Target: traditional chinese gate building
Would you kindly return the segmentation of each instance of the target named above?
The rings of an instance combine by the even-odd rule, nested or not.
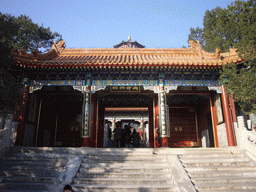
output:
[[[236,121],[233,102],[227,98],[223,86],[219,85],[218,77],[221,66],[233,62],[239,62],[239,58],[235,49],[231,49],[228,53],[221,53],[217,48],[215,54],[203,51],[199,43],[190,42],[190,47],[179,49],[145,48],[141,45],[129,39],[111,48],[93,49],[65,49],[64,41],[53,45],[51,50],[45,54],[19,52],[15,57],[17,61],[16,70],[23,70],[26,83],[23,94],[16,111],[15,119],[18,123],[18,129],[16,141],[16,145],[25,146],[78,146],[105,147],[105,128],[107,124],[113,129],[115,123],[120,122],[124,124],[135,124],[144,129],[144,139],[147,138],[147,147],[159,147],[155,138],[155,127],[160,129],[162,147],[219,147],[236,145],[233,121]]]

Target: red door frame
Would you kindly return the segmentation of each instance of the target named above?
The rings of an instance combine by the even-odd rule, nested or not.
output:
[[[93,143],[92,142],[91,147],[95,147],[99,148],[103,147],[104,139],[104,123],[105,107],[101,104],[99,102],[99,93],[98,93],[94,95],[93,106],[94,110],[92,118],[92,124],[93,126],[91,127],[92,135],[92,139]],[[153,148],[154,146],[154,127],[156,122],[158,123],[158,121],[154,121],[155,120],[154,116],[154,112],[156,113],[154,109],[154,103],[153,105],[155,98],[155,93],[153,96],[153,102],[151,106],[146,106],[148,107],[149,119],[149,147]],[[95,143],[95,145],[93,145],[94,141]],[[143,93],[140,94],[143,95]],[[123,93],[118,93],[121,94]]]

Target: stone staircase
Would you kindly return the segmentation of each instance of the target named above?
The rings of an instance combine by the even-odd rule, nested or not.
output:
[[[66,154],[65,149],[54,150],[54,148],[28,148],[16,147],[9,150],[5,155],[0,158],[0,191],[4,191],[8,192],[15,191],[53,191],[60,175],[65,171],[65,167],[72,156]]]
[[[177,187],[176,187],[168,166],[167,160],[165,155],[153,154],[153,149],[98,149],[86,153],[84,157],[81,165],[74,179],[74,183],[72,185],[75,191],[99,191],[110,192],[114,191],[117,192],[121,191],[146,192],[153,191],[160,192],[177,191]]]
[[[212,148],[181,148],[177,149],[173,148],[149,149],[150,148],[138,149],[114,149],[70,148],[41,148],[13,147],[0,158],[0,191],[11,192],[61,192],[65,184],[70,184],[76,192],[159,192],[206,192],[245,191],[247,192],[256,191],[256,169],[255,162],[243,151],[236,147],[218,149]]]
[[[178,156],[185,169],[189,176],[197,191],[202,192],[208,191],[215,192],[219,191],[223,192],[227,191],[231,192],[240,191],[256,191],[256,169],[255,162],[250,159],[245,153],[237,148],[213,149],[215,148],[209,149],[192,149],[186,150],[183,154],[179,154]]]

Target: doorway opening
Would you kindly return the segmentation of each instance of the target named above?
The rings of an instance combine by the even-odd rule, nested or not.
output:
[[[170,128],[170,137],[168,140],[168,147],[214,147],[214,136],[212,125],[211,113],[210,98],[210,92],[207,87],[178,87],[177,91],[170,92],[167,96],[167,103],[169,107],[168,111],[169,115],[168,119]]]
[[[81,125],[82,113],[83,97],[81,92],[74,90],[72,86],[50,86],[48,87],[43,87],[42,90],[35,92],[40,99],[39,107],[38,112],[38,118],[37,127],[35,131],[35,146],[50,147],[81,147]]]
[[[153,129],[154,123],[153,115],[154,111],[153,110],[153,97],[154,97],[152,93],[113,93],[103,93],[98,95],[98,114],[97,139],[97,147],[115,147],[114,130],[118,124],[124,130],[128,126],[132,133],[135,129],[140,135],[140,147],[154,147],[154,136]],[[129,146],[125,145],[122,147],[127,147]],[[130,147],[134,147],[131,145]]]
[[[110,108],[105,108],[105,121],[104,142],[104,147],[114,147],[116,146],[114,138],[114,128],[115,130],[117,124],[121,125],[120,126],[123,131],[130,129],[131,134],[131,140],[132,138],[130,145],[126,143],[122,143],[122,147],[135,147],[133,144],[133,137],[132,139],[133,134],[131,133],[139,133],[140,137],[140,146],[138,147],[144,148],[149,147],[149,131],[148,120],[149,116],[148,109],[147,107],[119,107],[114,108],[108,107]],[[125,139],[126,135],[124,134],[122,139]]]

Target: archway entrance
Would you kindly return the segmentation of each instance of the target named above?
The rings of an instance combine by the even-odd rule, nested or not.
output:
[[[69,147],[81,147],[81,118],[82,113],[83,97],[81,92],[74,90],[72,86],[50,86],[48,87],[43,87],[42,90],[34,92],[36,93],[40,99],[37,127],[35,135],[35,146],[44,146]]]
[[[113,133],[116,123],[120,123],[121,127],[129,126],[133,128],[138,132],[141,127],[142,137],[141,147],[154,147],[154,134],[153,130],[154,124],[153,118],[154,108],[153,110],[154,102],[154,93],[104,93],[98,93],[98,124],[96,133],[97,147],[114,147],[113,141],[113,134],[109,145],[109,140],[107,129],[110,128]]]
[[[104,143],[104,147],[115,147],[114,135],[113,132],[117,124],[121,125],[122,131],[127,130],[127,126],[129,128],[131,132],[136,131],[140,136],[140,147],[149,147],[149,125],[148,127],[149,112],[148,107],[108,107],[106,108],[105,109],[105,122]],[[133,147],[132,143],[128,146],[127,143],[123,142],[122,147]]]
[[[170,134],[170,138],[168,140],[168,146],[171,147],[214,147],[214,140],[211,114],[210,101],[210,93],[208,89],[204,89],[201,87],[184,87],[186,88],[179,87],[177,91],[173,91],[167,95],[167,103],[169,107],[168,111],[169,115]]]

